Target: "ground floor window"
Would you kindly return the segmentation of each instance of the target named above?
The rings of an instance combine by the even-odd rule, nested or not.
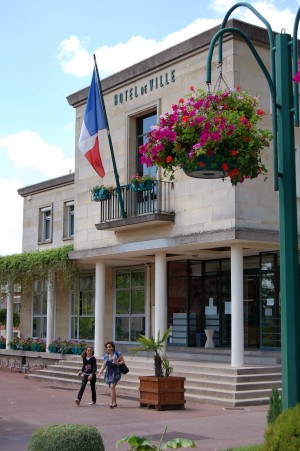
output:
[[[130,342],[136,341],[140,334],[145,334],[145,272],[144,268],[127,268],[116,270],[115,277],[115,341]]]
[[[32,336],[35,338],[46,338],[47,328],[47,300],[48,280],[35,280],[33,286],[33,297],[32,320]]]
[[[80,340],[94,340],[95,322],[95,279],[93,275],[88,276],[83,276],[79,278],[79,284],[77,288],[71,292],[71,339]]]

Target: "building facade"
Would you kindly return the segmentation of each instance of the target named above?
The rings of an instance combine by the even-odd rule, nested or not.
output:
[[[61,246],[72,241],[74,248],[69,257],[77,261],[80,271],[77,283],[65,292],[56,291],[52,322],[47,323],[47,281],[37,281],[30,299],[22,305],[22,330],[25,335],[58,336],[73,339],[87,339],[95,342],[96,355],[102,355],[104,342],[111,338],[122,348],[135,342],[139,334],[153,335],[171,328],[168,346],[191,347],[203,345],[204,330],[213,330],[213,346],[235,348],[236,364],[243,364],[242,352],[245,348],[280,349],[279,223],[278,192],[274,191],[272,148],[262,155],[269,172],[266,180],[261,176],[254,180],[248,180],[234,188],[227,179],[192,179],[179,169],[173,182],[166,180],[161,172],[140,165],[138,149],[151,125],[156,124],[159,117],[190,90],[190,86],[206,89],[206,63],[208,47],[218,28],[214,28],[143,61],[103,80],[102,87],[126,215],[122,215],[115,187],[108,199],[97,202],[91,199],[91,189],[102,184],[116,186],[110,150],[106,130],[99,132],[100,149],[106,174],[102,181],[77,147],[89,88],[82,89],[66,98],[76,115],[75,152],[75,173],[20,189],[19,194],[24,197],[24,219],[23,252]],[[261,108],[267,113],[261,126],[271,129],[272,117],[270,97],[267,82],[245,43],[237,36],[229,34],[224,37],[222,74],[228,86],[238,86],[261,98]],[[268,38],[266,30],[232,19],[228,24],[244,31],[253,42],[266,67],[270,68]],[[143,191],[132,191],[130,177],[135,173],[153,175],[157,180]],[[213,77],[218,80],[219,70],[215,54]],[[243,293],[242,297],[232,287],[241,284]],[[235,325],[232,316],[237,312],[241,324]],[[54,324],[50,332],[47,324]],[[33,301],[38,297],[40,304]]]

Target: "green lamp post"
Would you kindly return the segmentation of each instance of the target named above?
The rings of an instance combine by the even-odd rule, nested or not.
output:
[[[284,410],[300,402],[300,310],[299,287],[298,252],[297,212],[296,193],[295,158],[295,137],[294,126],[299,126],[299,115],[298,86],[295,84],[293,95],[292,66],[292,60],[295,74],[297,70],[298,48],[297,36],[300,14],[300,7],[297,13],[294,24],[293,37],[283,32],[274,36],[271,27],[264,17],[248,3],[240,2],[229,9],[218,32],[214,35],[209,48],[207,62],[207,84],[211,84],[211,65],[214,48],[217,40],[219,44],[219,64],[222,64],[222,45],[223,35],[227,33],[237,34],[245,41],[263,72],[268,82],[272,100],[273,110],[274,158],[274,189],[279,191],[280,235],[280,291],[281,313],[281,343],[282,365],[282,404]],[[246,34],[235,28],[225,28],[231,12],[241,6],[249,8],[265,25],[267,29],[270,43],[271,75],[268,71],[255,48]]]

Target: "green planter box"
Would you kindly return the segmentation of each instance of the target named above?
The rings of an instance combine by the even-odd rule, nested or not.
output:
[[[151,180],[148,180],[144,182],[134,183],[131,184],[131,190],[134,192],[149,190],[151,190],[153,187],[153,183],[155,183]]]
[[[35,344],[33,345],[32,346],[32,351],[39,352],[45,352],[45,346],[39,344]]]
[[[31,345],[25,345],[24,347],[23,345],[23,350],[26,351],[31,351],[32,350]]]
[[[109,190],[105,189],[99,189],[92,192],[92,200],[95,201],[101,201],[106,200],[111,198],[111,193]]]

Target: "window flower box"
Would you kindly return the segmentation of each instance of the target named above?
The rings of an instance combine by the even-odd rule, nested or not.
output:
[[[112,198],[111,197],[111,195],[114,188],[111,186],[99,185],[101,186],[95,186],[95,187],[91,189],[91,196],[92,200],[98,202]]]
[[[132,176],[130,180],[131,186],[131,190],[134,192],[149,190],[153,189],[154,180],[155,182],[156,178],[149,175],[145,175],[141,176],[137,174],[133,176]]]

